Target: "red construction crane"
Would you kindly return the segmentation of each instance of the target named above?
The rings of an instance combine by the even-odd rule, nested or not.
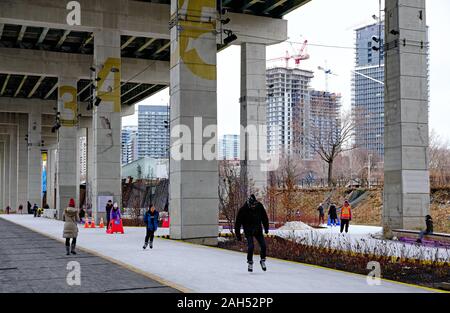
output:
[[[276,58],[268,60],[268,62],[274,62],[282,60],[284,60],[286,64],[286,69],[289,65],[289,62],[292,58],[295,62],[296,67],[298,68],[301,62],[301,61],[306,60],[310,58],[310,56],[307,52],[307,46],[308,42],[306,39],[303,43],[301,48],[297,51],[296,50],[292,42],[290,43],[295,54],[290,56],[289,51],[286,50],[286,55],[283,57]]]

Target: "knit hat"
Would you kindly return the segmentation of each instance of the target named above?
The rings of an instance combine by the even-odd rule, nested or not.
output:
[[[69,202],[69,207],[75,207],[75,202],[73,198],[71,198]]]

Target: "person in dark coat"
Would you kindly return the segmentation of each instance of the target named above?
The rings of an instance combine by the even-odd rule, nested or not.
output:
[[[320,203],[320,204],[317,210],[318,210],[319,216],[319,225],[322,224],[324,224],[324,208],[322,203]]]
[[[32,214],[32,206],[30,202],[28,200],[27,203],[27,210],[28,214]]]
[[[330,206],[328,213],[330,220],[331,225],[336,225],[337,223],[337,209],[335,204],[333,202]]]
[[[417,241],[418,243],[422,243],[422,240],[425,235],[428,235],[433,234],[433,221],[431,216],[430,215],[426,215],[425,220],[426,225],[426,229],[425,231],[421,231],[419,235],[419,239]]]
[[[79,216],[79,221],[82,223],[84,223],[86,214],[86,212],[84,208],[84,205],[81,209],[80,207]]]
[[[241,226],[243,226],[248,245],[247,261],[248,265],[248,271],[252,273],[253,269],[254,237],[257,240],[260,246],[260,256],[261,258],[260,263],[263,271],[266,271],[266,267],[265,263],[266,259],[266,245],[263,233],[263,227],[266,234],[269,232],[269,220],[264,206],[258,201],[256,199],[255,195],[252,194],[242,207],[240,209],[237,215],[235,226],[235,230],[236,238],[241,242]]]
[[[23,206],[21,203],[18,208],[18,210],[19,214],[23,214]]]
[[[106,220],[107,229],[109,229],[110,222],[110,218],[112,207],[113,209],[113,204],[111,200],[108,200],[107,204],[106,205],[106,216],[107,222]]]
[[[144,250],[149,245],[149,246],[151,250],[153,248],[153,244],[154,234],[158,227],[159,219],[159,213],[151,203],[149,207],[144,216],[144,222],[146,226],[146,231],[145,242],[143,248]],[[150,240],[150,244],[149,244],[149,240]]]
[[[38,211],[38,207],[36,203],[33,205],[33,211],[34,217],[38,217],[37,216],[39,212]]]

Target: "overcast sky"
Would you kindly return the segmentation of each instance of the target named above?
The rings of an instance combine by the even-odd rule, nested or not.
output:
[[[320,90],[325,90],[325,75],[316,69],[326,65],[338,76],[330,76],[328,82],[330,91],[342,93],[343,108],[349,110],[351,106],[351,71],[354,67],[354,29],[375,22],[371,16],[378,13],[378,0],[342,0],[338,1],[324,0],[313,0],[285,17],[289,22],[289,41],[298,42],[309,41],[308,52],[311,58],[302,63],[301,67],[316,72],[311,87]],[[435,130],[442,137],[450,141],[450,36],[450,0],[427,0],[427,22],[430,28],[430,128]],[[231,46],[218,54],[218,120],[219,134],[239,134],[240,61],[240,46]],[[286,50],[292,52],[302,46],[286,43],[267,48],[267,58],[271,59],[284,56]],[[169,101],[169,91],[168,88],[140,103],[146,105],[166,105]],[[123,119],[123,125],[137,125],[137,114]],[[321,45],[342,47],[341,48],[323,47]]]

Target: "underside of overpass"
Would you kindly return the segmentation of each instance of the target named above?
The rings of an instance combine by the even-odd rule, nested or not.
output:
[[[121,117],[134,113],[134,104],[170,86],[171,102],[170,124],[172,129],[182,125],[207,131],[208,127],[217,125],[217,88],[216,53],[230,44],[226,39],[232,34],[236,35],[232,44],[241,46],[241,126],[248,127],[266,125],[266,47],[287,40],[288,23],[282,17],[305,4],[309,0],[156,0],[152,1],[116,0],[80,1],[81,25],[68,25],[68,1],[22,0],[0,0],[0,125],[3,137],[0,141],[1,181],[0,203],[15,208],[28,202],[42,204],[42,152],[47,152],[49,169],[47,203],[61,214],[69,199],[79,193],[79,162],[77,155],[80,136],[87,136],[87,197],[97,222],[105,213],[99,203],[103,196],[113,197],[116,202],[121,203]],[[420,88],[423,60],[418,45],[399,45],[401,35],[414,42],[427,41],[423,36],[425,21],[417,18],[419,10],[425,11],[425,0],[385,0],[391,28],[400,31],[400,35],[387,33],[386,43],[394,45],[387,54],[392,60],[387,70],[387,136],[394,132],[402,135],[394,140],[387,139],[385,209],[385,229],[403,227],[416,228],[427,209],[426,174],[427,116],[416,114],[403,114],[403,110],[420,110],[425,101],[420,94],[412,100],[407,84],[399,81],[409,79]],[[207,244],[216,244],[218,215],[218,161],[200,157],[177,159],[172,156],[170,170],[170,195],[171,237]],[[261,158],[251,159],[252,143],[265,140],[265,134],[241,134],[241,150],[244,156],[241,161],[242,177],[252,184],[252,191],[262,195],[268,179]],[[407,69],[398,65],[413,55],[419,55],[415,66]],[[187,151],[195,150],[198,145],[207,147],[211,144],[206,137],[202,143],[189,143]],[[179,138],[172,133],[171,146],[173,152],[180,144]],[[423,141],[410,140],[418,128]],[[415,177],[417,184],[404,186],[408,177]],[[263,144],[257,148],[257,156],[265,155]],[[6,188],[7,183],[13,176],[17,178]],[[198,117],[203,118],[200,126],[195,124]],[[414,165],[406,154],[418,160]]]

